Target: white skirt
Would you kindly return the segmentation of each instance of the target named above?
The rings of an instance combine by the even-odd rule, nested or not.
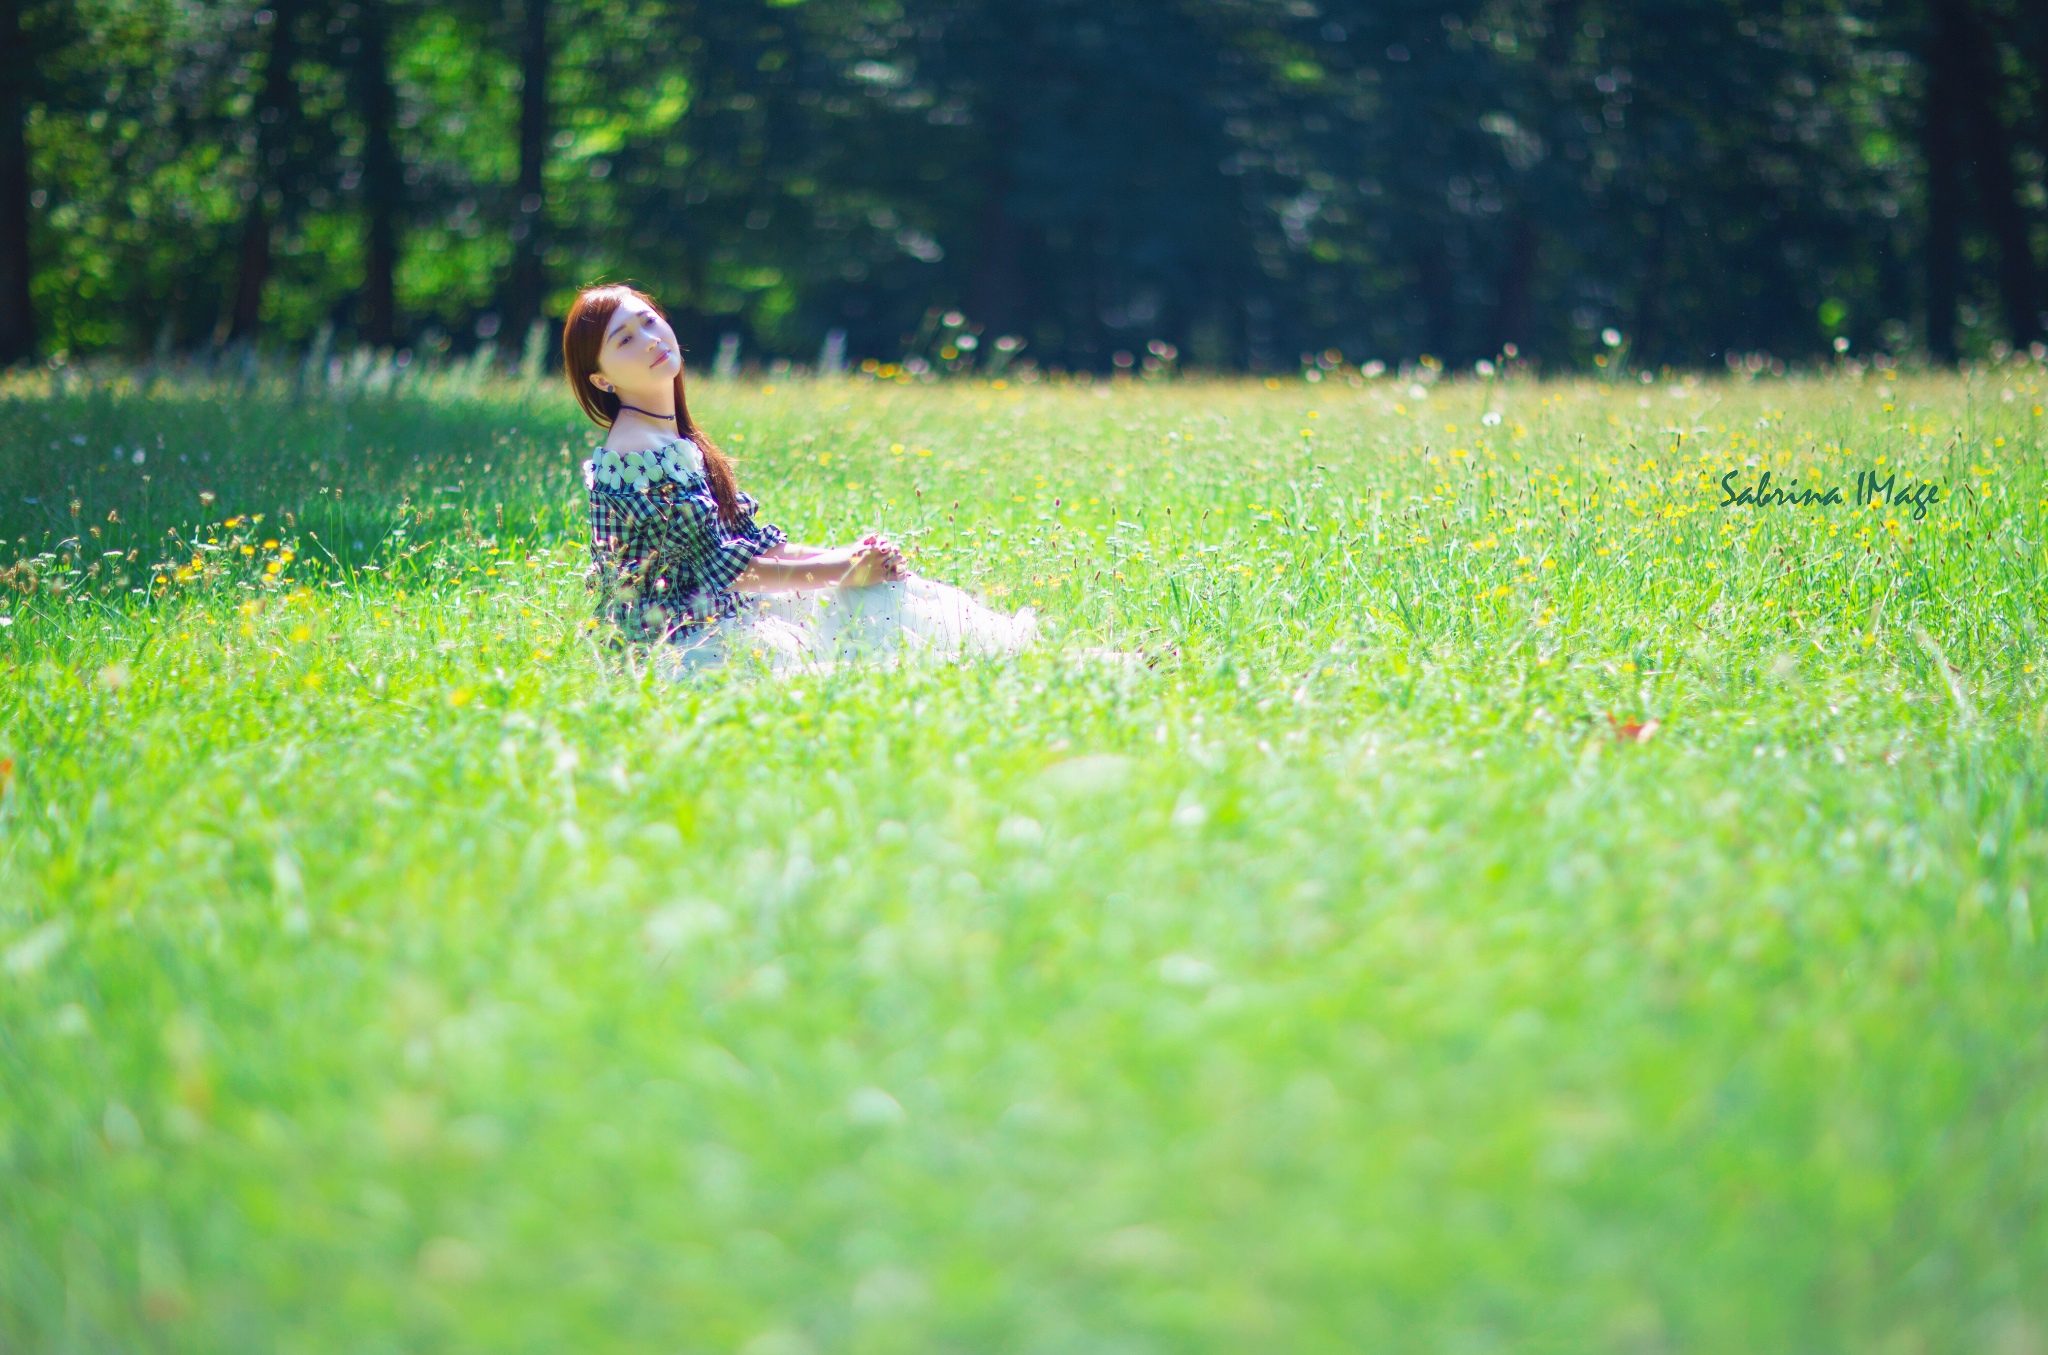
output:
[[[905,580],[852,589],[836,587],[796,594],[743,595],[741,615],[714,624],[676,646],[662,646],[662,660],[679,676],[711,668],[761,666],[773,671],[824,667],[841,659],[884,660],[1011,655],[1028,647],[1038,639],[1038,623],[1030,607],[1008,615],[992,610],[961,589],[914,576]]]

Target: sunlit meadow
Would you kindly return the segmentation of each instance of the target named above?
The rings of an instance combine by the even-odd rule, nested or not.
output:
[[[2020,359],[1950,377],[1846,366],[1826,375],[1555,382],[1333,370],[1312,382],[701,384],[692,400],[772,519],[813,542],[889,530],[924,572],[1044,617],[1051,639],[1022,660],[670,683],[591,630],[579,461],[595,438],[557,391],[463,377],[35,377],[0,401],[0,1349],[26,1351],[500,1352],[2003,1351],[2048,1349],[2048,803],[2043,368]],[[1764,475],[1843,502],[1722,506]]]

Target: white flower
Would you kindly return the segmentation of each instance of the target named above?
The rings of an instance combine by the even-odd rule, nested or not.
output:
[[[622,472],[625,478],[632,483],[636,490],[644,490],[649,481],[661,478],[662,473],[658,461],[646,452],[637,450],[624,453],[622,459]]]
[[[608,488],[617,489],[622,485],[624,479],[622,466],[618,454],[606,448],[594,458],[595,475],[597,480]]]
[[[596,474],[594,460],[586,460],[581,467],[584,480],[587,489],[593,487],[596,483]]]
[[[701,465],[701,455],[694,443],[688,439],[681,439],[661,449],[660,460],[662,468],[671,478],[680,481],[695,473]]]

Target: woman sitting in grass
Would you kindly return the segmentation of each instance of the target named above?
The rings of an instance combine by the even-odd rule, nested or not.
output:
[[[1013,652],[1032,642],[1037,628],[1028,608],[1011,617],[991,611],[960,590],[911,576],[899,550],[882,536],[831,549],[790,544],[780,527],[755,522],[756,502],[737,488],[731,464],[695,424],[687,407],[679,345],[660,306],[634,288],[614,285],[585,289],[570,310],[562,342],[567,380],[584,411],[609,433],[584,470],[590,496],[593,572],[601,619],[614,623],[627,639],[659,643],[687,667],[718,664],[729,654],[761,658],[776,667],[850,653]]]

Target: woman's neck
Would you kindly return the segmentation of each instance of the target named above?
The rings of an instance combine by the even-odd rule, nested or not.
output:
[[[668,443],[686,435],[673,417],[663,418],[658,415],[673,410],[673,396],[660,404],[653,403],[651,397],[644,402],[639,398],[624,401],[605,438],[605,445],[616,451],[648,450]],[[642,411],[656,411],[652,416]]]
[[[630,396],[619,394],[620,406],[618,420],[638,420],[668,428],[675,428],[676,403],[673,390],[664,388],[657,391],[643,391]]]

